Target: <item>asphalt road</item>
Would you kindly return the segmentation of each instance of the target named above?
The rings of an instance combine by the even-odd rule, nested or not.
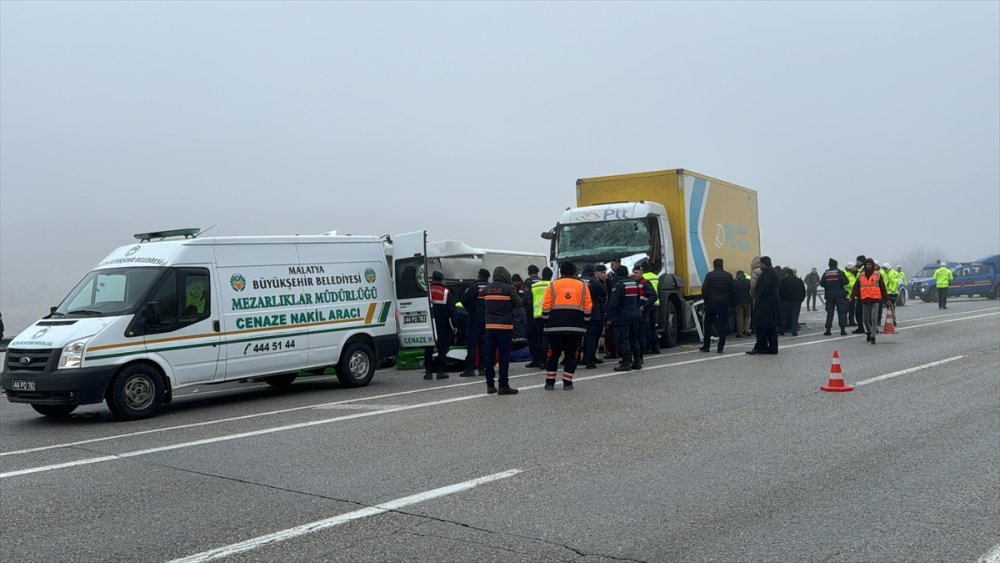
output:
[[[84,407],[67,420],[43,418],[26,406],[0,402],[0,551],[5,561],[163,561],[223,557],[228,561],[933,561],[1000,561],[1000,392],[1000,309],[996,300],[954,299],[946,312],[919,302],[900,308],[899,335],[883,335],[874,347],[860,337],[821,337],[821,313],[802,313],[807,326],[799,337],[782,339],[778,356],[747,356],[748,339],[731,340],[724,355],[699,353],[693,343],[650,358],[641,372],[615,373],[608,362],[596,370],[579,369],[574,391],[543,391],[541,372],[514,368],[518,396],[487,396],[481,378],[424,382],[419,371],[382,370],[366,389],[342,389],[334,378],[302,380],[285,392],[257,384],[204,387],[179,394],[157,419],[116,423],[102,404]],[[851,393],[824,393],[834,349],[839,352],[846,381],[860,385]]]

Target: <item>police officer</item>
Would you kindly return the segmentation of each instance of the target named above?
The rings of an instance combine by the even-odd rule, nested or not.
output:
[[[468,319],[465,333],[467,350],[466,368],[459,377],[472,377],[477,374],[476,367],[479,375],[485,375],[483,351],[485,347],[485,304],[483,290],[489,284],[490,272],[485,269],[480,269],[478,273],[478,280],[468,286],[461,299],[461,303],[468,313]]]
[[[934,277],[939,309],[947,309],[947,300],[950,284],[953,278],[953,274],[950,268],[947,267],[944,262],[939,260],[939,267],[934,271],[933,276]]]
[[[540,332],[534,322],[534,311],[533,292],[532,288],[535,283],[541,280],[539,276],[539,268],[533,264],[528,266],[527,270],[528,276],[525,278],[523,286],[526,298],[524,301],[523,307],[526,313],[526,320],[527,336],[531,360],[525,367],[532,368],[536,368],[540,367],[538,360],[542,354],[539,349],[541,344]]]
[[[563,390],[573,389],[573,377],[579,356],[579,345],[581,337],[586,333],[586,326],[591,318],[593,304],[587,283],[575,277],[577,267],[571,262],[564,262],[560,267],[560,277],[548,286],[543,299],[542,315],[546,322],[544,330],[549,342],[549,350],[547,359],[545,389],[553,391],[561,355],[564,359]]]
[[[645,313],[647,316],[647,344],[645,351],[652,354],[660,354],[661,350],[659,344],[656,328],[659,315],[659,298],[658,293],[659,277],[653,270],[652,264],[647,260],[642,262],[643,278],[651,285],[652,291],[652,300],[645,303]]]
[[[583,357],[586,369],[595,369],[597,363],[604,363],[596,355],[597,346],[601,336],[605,320],[607,293],[603,278],[603,272],[598,273],[595,265],[588,265],[584,267],[581,279],[588,286],[593,306],[590,318],[586,325],[586,333],[584,338]]]
[[[824,290],[825,307],[827,314],[824,335],[831,335],[833,316],[836,310],[841,335],[846,335],[847,322],[846,317],[847,305],[845,288],[849,285],[849,281],[845,273],[839,270],[837,260],[830,258],[828,262],[829,267],[822,275],[820,285]]]
[[[542,317],[542,304],[546,290],[551,282],[553,272],[548,266],[542,269],[542,278],[534,281],[530,287],[532,302],[532,320],[529,326],[529,343],[534,360],[525,367],[535,367],[539,369],[545,369],[548,344],[544,331],[544,321]]]
[[[439,271],[433,271],[430,283],[429,294],[432,308],[431,313],[435,329],[437,357],[433,357],[435,347],[428,346],[424,348],[425,380],[431,380],[436,373],[437,379],[446,379],[450,376],[445,372],[446,357],[451,343],[451,338],[454,331],[453,322],[455,315],[455,305],[452,293],[444,284],[444,274]]]
[[[639,288],[635,281],[629,277],[627,267],[620,265],[615,273],[616,281],[610,297],[608,314],[613,320],[620,359],[619,365],[614,368],[615,372],[641,368],[637,330],[637,326],[639,318]]]
[[[653,287],[651,283],[644,278],[642,268],[638,265],[633,268],[633,279],[639,287],[639,317],[637,325],[637,336],[639,343],[639,364],[644,363],[644,356],[648,349],[649,321],[649,317],[647,310],[655,298]]]

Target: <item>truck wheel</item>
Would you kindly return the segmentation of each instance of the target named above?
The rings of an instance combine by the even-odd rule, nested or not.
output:
[[[678,317],[676,307],[673,301],[668,300],[667,304],[665,324],[663,334],[660,339],[660,345],[665,348],[671,348],[675,346],[678,340],[679,331],[678,326]]]
[[[113,381],[110,393],[106,400],[108,406],[114,416],[122,420],[132,420],[151,417],[156,414],[162,404],[164,393],[164,386],[160,374],[151,366],[144,364],[135,364],[125,368]]]
[[[347,387],[358,387],[367,385],[373,377],[375,370],[375,355],[371,347],[362,342],[355,341],[347,345],[336,368],[336,375],[341,384]]]
[[[263,381],[269,385],[277,387],[285,387],[290,386],[297,377],[297,373],[288,373],[290,374],[285,374],[263,377]]]
[[[31,404],[32,408],[37,412],[43,415],[53,417],[64,417],[68,415],[76,409],[77,405],[51,405]]]

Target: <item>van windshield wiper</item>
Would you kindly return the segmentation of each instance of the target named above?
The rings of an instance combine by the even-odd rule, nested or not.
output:
[[[77,310],[73,310],[68,312],[68,314],[77,314],[89,316],[102,316],[106,313],[100,311],[83,309],[79,309]]]

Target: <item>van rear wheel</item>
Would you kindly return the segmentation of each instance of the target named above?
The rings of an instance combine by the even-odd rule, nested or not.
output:
[[[151,417],[156,414],[162,405],[164,394],[164,388],[163,381],[158,371],[149,365],[141,364],[134,364],[123,369],[112,383],[112,387],[106,401],[109,408],[114,416],[122,420],[132,420]]]
[[[348,344],[341,355],[340,361],[336,368],[336,374],[339,381],[346,387],[358,387],[367,385],[373,377],[375,370],[375,354],[371,347],[365,343],[356,341]]]
[[[37,412],[43,415],[53,417],[66,417],[78,407],[75,405],[51,405],[31,404],[32,408]]]

